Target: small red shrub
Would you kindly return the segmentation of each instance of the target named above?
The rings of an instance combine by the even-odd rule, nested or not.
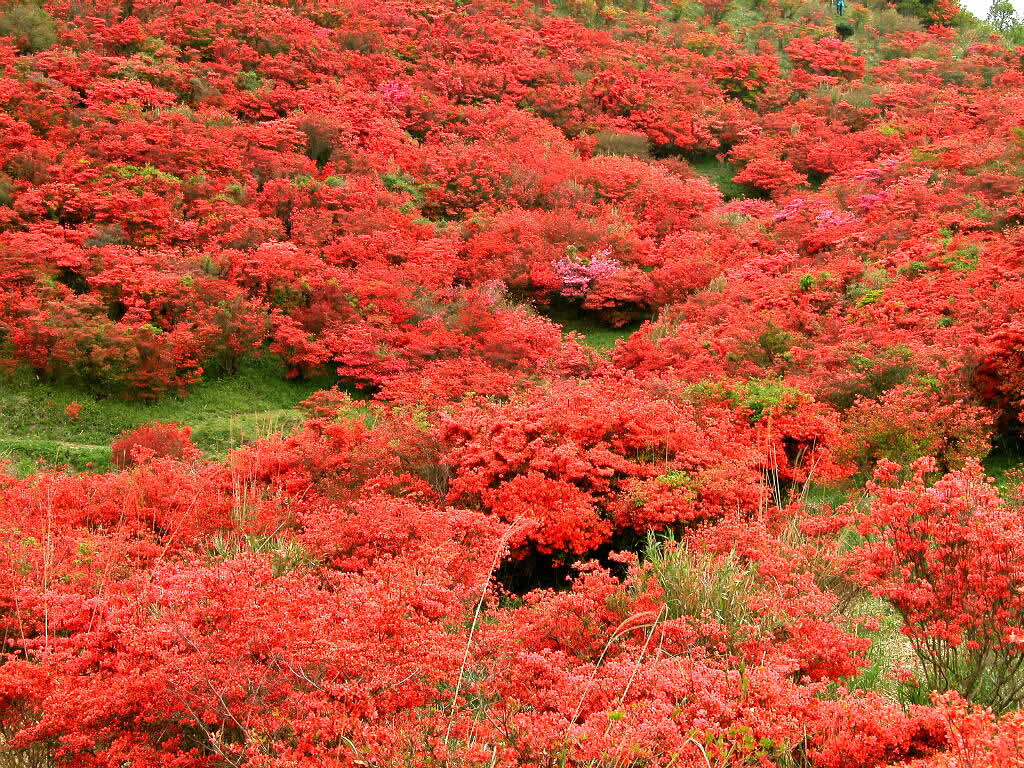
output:
[[[167,424],[155,421],[132,430],[126,430],[112,444],[113,460],[116,466],[123,468],[143,463],[153,458],[169,458],[185,461],[195,460],[202,455],[191,440],[191,427],[182,427],[176,424]]]

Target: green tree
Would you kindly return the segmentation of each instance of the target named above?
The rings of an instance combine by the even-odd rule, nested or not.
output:
[[[1010,0],[993,0],[986,19],[988,23],[1001,33],[1006,34],[1021,24],[1016,15],[1016,11]]]
[[[55,22],[46,10],[34,3],[20,3],[12,6],[0,16],[0,36],[11,37],[23,52],[34,52],[46,49],[56,43],[57,35]]]

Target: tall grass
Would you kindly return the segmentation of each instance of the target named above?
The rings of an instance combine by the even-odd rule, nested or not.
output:
[[[734,552],[724,555],[695,551],[668,535],[649,533],[642,553],[646,568],[644,586],[649,586],[653,578],[662,593],[665,619],[692,618],[698,620],[711,620],[725,627],[730,638],[737,642],[751,632],[770,633],[780,625],[781,617],[751,608],[751,599],[762,587],[756,564],[743,562]]]

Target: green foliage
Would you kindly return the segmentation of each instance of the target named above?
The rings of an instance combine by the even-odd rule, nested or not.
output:
[[[793,345],[793,335],[769,322],[761,331],[755,339],[742,342],[737,345],[737,350],[729,355],[729,360],[738,361],[746,360],[765,368],[775,365],[781,360],[789,360],[789,351]]]
[[[13,180],[0,173],[0,206],[8,206],[13,202],[15,189]]]
[[[980,246],[972,243],[946,256],[944,260],[947,265],[954,271],[972,271],[977,268],[979,262]]]
[[[929,271],[929,267],[925,262],[918,260],[914,260],[905,266],[900,268],[900,272],[911,278],[913,278],[925,272]]]
[[[895,35],[922,31],[923,26],[919,18],[905,15],[893,8],[886,8],[874,11],[871,15],[871,26],[877,30],[878,37],[882,39],[889,35]],[[895,51],[889,52],[883,46],[882,53],[882,58],[890,58],[895,57]]]
[[[259,72],[250,70],[244,70],[237,75],[237,84],[240,89],[251,92],[260,90],[264,84],[263,79]]]
[[[695,482],[693,477],[687,472],[683,470],[669,470],[669,471],[657,477],[656,480],[663,485],[674,489],[687,488],[692,487]]]
[[[247,552],[269,554],[271,562],[271,567],[276,577],[284,576],[296,570],[310,567],[316,564],[316,560],[299,542],[282,535],[275,536],[246,534],[233,536],[226,533],[214,535],[210,543],[210,554],[217,559],[228,560],[235,559]]]
[[[172,174],[163,171],[151,165],[139,166],[128,164],[121,166],[112,166],[108,172],[109,173],[123,179],[132,179],[136,178],[145,179],[158,179],[178,183],[183,183],[180,178]]]
[[[873,289],[868,291],[858,298],[856,302],[856,307],[864,307],[872,304],[879,300],[884,294],[884,289]]]
[[[845,21],[841,21],[836,24],[836,31],[839,38],[844,40],[854,35],[856,31],[855,26]]]
[[[848,303],[858,307],[863,307],[875,302],[883,295],[884,289],[892,282],[892,278],[884,268],[866,267],[859,281],[852,281],[846,286],[845,297]]]
[[[897,11],[905,16],[920,19],[925,24],[930,24],[933,17],[933,13],[939,5],[938,0],[897,0],[895,7]],[[954,20],[955,24],[959,20]],[[960,16],[964,15],[961,11]]]
[[[801,292],[807,292],[819,287],[832,277],[831,273],[827,272],[821,272],[816,274],[806,273],[801,276],[799,284]]]
[[[808,395],[776,378],[753,378],[748,380],[722,382],[707,380],[689,386],[683,395],[697,402],[708,399],[729,400],[738,408],[747,411],[752,424],[794,407],[799,403],[808,399]]]
[[[876,398],[889,389],[906,381],[918,371],[911,352],[906,346],[896,345],[880,351],[874,356],[856,355],[849,360],[850,369],[856,373],[856,378],[846,380],[831,391],[824,398],[843,411],[852,406],[858,395],[868,398]]]
[[[986,22],[1012,42],[1019,45],[1024,37],[1021,20],[1017,15],[1014,6],[1010,0],[993,0],[986,18]]]
[[[421,208],[424,204],[426,200],[426,186],[410,175],[403,172],[397,173],[386,173],[381,175],[381,180],[385,187],[391,191],[408,194],[412,199],[413,205],[417,208]]]
[[[793,757],[793,749],[784,742],[777,742],[769,737],[756,738],[753,729],[748,725],[730,727],[726,733],[708,732],[695,739],[701,746],[702,753],[706,756],[713,756],[714,762],[709,759],[707,763],[717,766],[734,766],[774,765],[780,768],[796,768],[805,764]]]
[[[873,691],[901,701],[904,705],[929,703],[929,693],[907,681],[901,681],[896,673],[901,670],[919,674],[919,665],[911,643],[901,631],[902,620],[898,612],[883,599],[865,595],[851,605],[845,614],[854,625],[854,631],[860,637],[868,638],[872,643],[868,651],[868,665],[863,668],[858,676],[846,681],[847,688],[852,691]],[[863,619],[873,620],[869,629]]]
[[[730,391],[729,396],[735,403],[750,412],[751,421],[755,423],[778,412],[784,408],[808,398],[796,388],[787,385],[780,379],[765,379],[749,379]]]
[[[57,41],[57,32],[55,22],[49,13],[39,5],[32,3],[19,3],[12,6],[0,16],[0,36],[12,37],[23,52],[38,52],[53,46]]]
[[[308,119],[299,126],[306,136],[305,155],[315,162],[318,168],[323,168],[330,160],[335,148],[336,134],[328,127],[321,124],[314,119]]]

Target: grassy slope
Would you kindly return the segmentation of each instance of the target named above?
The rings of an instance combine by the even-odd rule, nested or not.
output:
[[[994,479],[1004,495],[1014,491],[1017,483],[1013,470],[1018,470],[1024,466],[1024,456],[1019,445],[1007,445],[997,441],[991,452],[981,461],[987,473]]]
[[[72,387],[39,381],[31,372],[21,371],[0,381],[0,459],[10,459],[17,473],[30,472],[40,459],[49,464],[66,464],[76,469],[85,469],[90,463],[99,471],[110,465],[110,442],[123,431],[153,420],[191,425],[195,442],[210,457],[222,456],[241,443],[296,424],[301,415],[292,407],[316,391],[334,384],[328,376],[308,381],[285,381],[280,363],[270,359],[251,363],[234,376],[201,381],[184,398],[168,397],[151,404],[93,397]],[[71,421],[65,413],[65,407],[75,400],[83,406],[77,420]]]

